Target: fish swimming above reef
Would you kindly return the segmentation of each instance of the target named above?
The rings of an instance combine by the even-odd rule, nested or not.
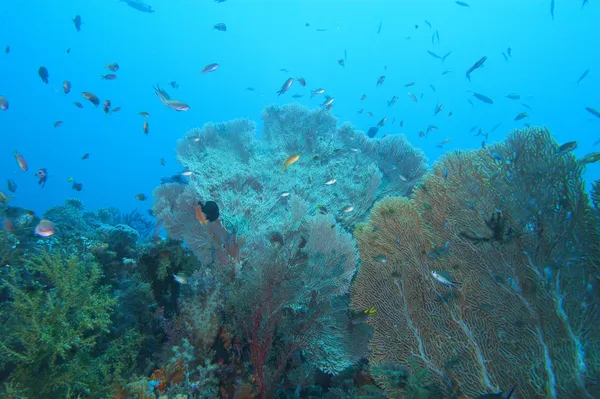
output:
[[[153,13],[156,11],[150,5],[140,1],[134,0],[119,0],[120,2],[124,2],[131,7],[139,11],[149,13]]]
[[[190,106],[180,101],[171,99],[168,93],[163,90],[158,85],[155,87],[153,87],[157,96],[162,103],[166,106],[177,111],[188,111],[190,108]]]
[[[377,134],[379,129],[376,127],[371,127],[367,132],[367,136],[370,138],[374,138]]]
[[[476,399],[510,399],[516,387],[517,386],[513,386],[511,390],[505,395],[504,396],[504,392],[502,392],[491,394],[486,394],[478,396],[477,397]]]

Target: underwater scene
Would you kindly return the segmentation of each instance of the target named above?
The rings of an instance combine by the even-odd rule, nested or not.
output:
[[[600,399],[600,90],[600,0],[68,0],[42,1],[20,0],[0,3],[0,399],[52,399]]]

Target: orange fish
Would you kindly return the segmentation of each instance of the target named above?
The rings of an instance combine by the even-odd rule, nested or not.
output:
[[[42,219],[35,228],[35,234],[44,237],[49,237],[55,234],[56,233],[56,229],[54,224],[51,221],[44,219]]]
[[[28,170],[28,166],[26,160],[17,152],[13,152],[13,154],[21,170],[25,172]]]
[[[196,205],[195,210],[195,215],[197,220],[202,224],[208,224],[208,219],[207,219],[205,214],[204,214],[200,205]]]
[[[299,160],[300,156],[299,154],[294,154],[292,155],[286,159],[282,166],[282,173],[285,172],[286,168],[293,164]]]

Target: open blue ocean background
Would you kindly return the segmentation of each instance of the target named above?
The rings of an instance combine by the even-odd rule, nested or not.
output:
[[[124,211],[150,208],[151,201],[139,202],[134,197],[141,192],[149,196],[162,178],[182,171],[175,159],[175,141],[191,128],[236,118],[257,120],[259,133],[261,111],[266,105],[291,102],[294,93],[305,93],[298,102],[316,108],[324,101],[321,96],[309,100],[311,90],[322,88],[335,99],[333,114],[365,131],[386,115],[389,121],[379,133],[404,134],[417,146],[423,149],[432,162],[447,151],[480,147],[482,139],[469,130],[476,125],[487,131],[502,123],[489,137],[489,142],[502,140],[509,131],[527,124],[548,126],[559,142],[578,140],[578,158],[596,150],[592,144],[600,139],[600,119],[585,111],[585,107],[600,109],[600,54],[597,50],[600,34],[600,1],[592,0],[582,8],[582,1],[556,0],[553,20],[550,0],[470,0],[468,9],[450,0],[388,1],[330,0],[228,0],[220,4],[209,0],[153,0],[154,14],[142,13],[114,0],[62,1],[22,1],[0,2],[0,46],[10,45],[10,53],[0,53],[0,95],[9,99],[9,110],[0,112],[0,189],[8,194],[6,179],[13,179],[18,186],[12,205],[32,209],[38,214],[70,197],[81,198],[89,210],[113,205]],[[192,108],[187,112],[176,112],[160,104],[151,87],[157,84]],[[121,112],[107,115],[80,96],[86,90],[121,107]],[[295,83],[287,94],[277,97],[276,92],[287,78],[300,76],[308,81],[305,89]],[[110,72],[104,65],[115,61],[121,66],[114,81],[101,80],[100,75]],[[488,57],[484,67],[474,72],[470,83],[464,72],[483,55]],[[589,164],[585,173],[588,183],[600,177],[600,164]],[[18,151],[29,162],[29,171],[21,172],[11,152]],[[34,173],[46,167],[50,176],[44,188],[39,187]],[[485,94],[494,100],[493,106],[476,100],[467,90]],[[199,71],[209,63],[219,63],[219,70],[202,76]],[[44,84],[36,72],[41,65],[49,70],[49,84]],[[440,128],[424,138],[418,136],[431,123]],[[427,49],[441,55],[453,51],[444,63],[428,54]],[[69,177],[83,184],[82,192],[72,190]],[[82,30],[77,32],[71,19],[81,14]],[[72,82],[72,91],[66,95],[62,91],[63,80]],[[433,117],[435,104],[445,104],[444,112]],[[215,23],[226,23],[226,33],[213,29]],[[514,121],[516,114],[527,111],[529,119]],[[506,99],[505,93],[520,93],[521,100]],[[150,134],[142,133],[143,120],[149,120]],[[441,149],[435,146],[447,137],[453,139]],[[512,56],[506,61],[501,53],[512,47]],[[421,98],[416,104],[407,95],[408,90]],[[587,68],[590,74],[577,85],[576,81]],[[380,75],[387,76],[384,85],[375,87]],[[387,101],[398,95],[398,103],[388,108]],[[373,113],[373,118],[356,112],[360,108]],[[347,51],[345,68],[337,64]],[[170,88],[169,81],[178,81],[179,89]],[[148,119],[138,115],[141,110],[152,114]],[[74,100],[83,103],[83,110],[73,106]],[[440,40],[431,44],[437,29]],[[415,87],[403,87],[414,80]],[[441,75],[448,67],[454,72]],[[52,127],[60,119],[64,125]]]

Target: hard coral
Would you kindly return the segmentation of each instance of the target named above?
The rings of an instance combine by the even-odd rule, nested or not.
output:
[[[370,359],[374,365],[394,363],[409,367],[414,375],[416,368],[425,367],[430,375],[429,382],[439,389],[450,390],[471,397],[516,385],[518,397],[583,398],[600,397],[600,389],[593,380],[600,372],[600,290],[598,278],[600,265],[599,226],[583,187],[582,169],[571,154],[556,156],[558,145],[544,128],[511,132],[506,142],[475,151],[451,153],[441,160],[416,190],[412,199],[387,198],[374,207],[368,224],[358,225],[356,232],[362,263],[352,290],[352,305],[358,310],[375,308],[368,321],[374,328]],[[448,272],[457,284],[444,283],[432,275],[432,271]]]

